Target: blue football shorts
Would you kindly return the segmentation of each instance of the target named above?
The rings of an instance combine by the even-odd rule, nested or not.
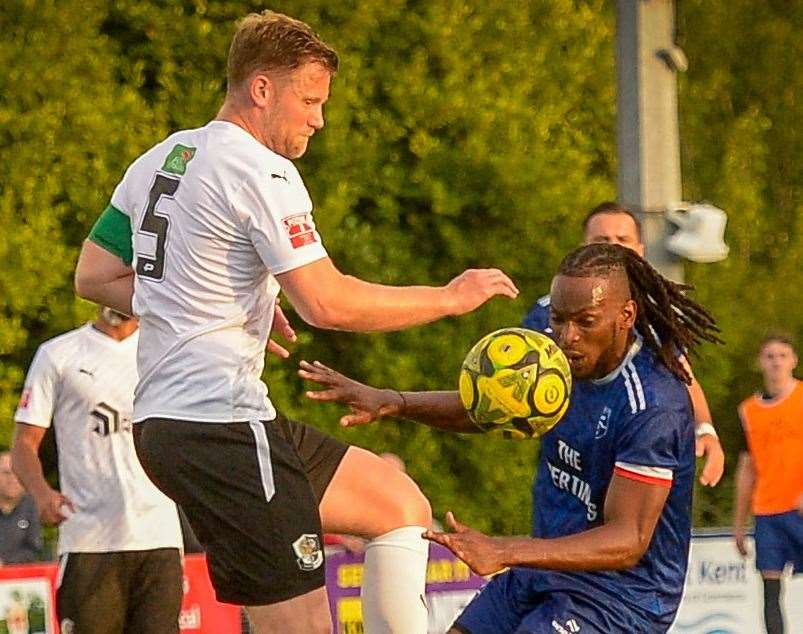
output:
[[[564,590],[538,592],[534,591],[529,581],[537,571],[512,569],[493,578],[457,619],[453,627],[466,634],[610,634],[614,632],[653,632],[666,631],[659,625],[645,623],[643,619],[628,611],[620,604],[614,609],[604,609],[609,599],[603,596],[592,597],[583,593],[575,593]]]
[[[784,513],[769,515],[756,515],[755,523],[756,568],[760,571],[782,571],[788,563],[792,564],[795,573],[803,573],[803,516],[796,510]]]

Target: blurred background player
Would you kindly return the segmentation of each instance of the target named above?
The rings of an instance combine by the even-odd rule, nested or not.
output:
[[[645,254],[645,247],[642,241],[641,225],[637,217],[627,208],[615,202],[603,202],[589,212],[583,222],[583,244],[603,243],[618,244],[634,251],[642,258]],[[695,421],[696,453],[698,457],[705,456],[705,463],[700,475],[700,484],[714,487],[720,480],[724,472],[725,455],[713,424],[710,409],[701,385],[696,379],[685,355],[681,358],[692,380],[688,388],[692,403]],[[531,307],[522,322],[522,326],[538,331],[549,332],[549,318],[550,296],[546,295],[537,300]]]
[[[40,558],[43,545],[39,516],[33,498],[25,490],[12,469],[10,452],[0,452],[0,566],[10,564],[34,562]]]
[[[447,515],[452,534],[428,532],[427,537],[449,548],[479,574],[502,573],[495,576],[450,629],[451,634],[480,634],[568,632],[607,634],[614,632],[665,632],[671,625],[683,591],[691,529],[691,503],[694,468],[693,420],[685,385],[691,379],[675,350],[692,348],[702,340],[717,341],[715,324],[707,311],[683,294],[682,288],[665,279],[633,251],[617,245],[593,244],[576,250],[564,259],[552,284],[551,324],[555,341],[567,355],[575,381],[568,412],[560,424],[542,437],[537,479],[533,491],[533,538],[496,538],[483,535]],[[325,390],[307,393],[313,399],[348,403],[354,412],[340,420],[344,424],[363,424],[384,416],[400,416],[453,432],[476,432],[456,392],[401,392],[366,387],[319,364],[302,363],[301,377],[323,384]]]
[[[59,525],[59,581],[56,607],[63,632],[102,634],[176,634],[182,597],[181,533],[175,505],[155,487],[142,470],[134,448],[131,419],[136,381],[137,321],[104,307],[95,321],[41,344],[31,364],[15,419],[16,428],[12,451],[14,469],[35,501],[44,523]],[[38,452],[43,436],[52,423],[56,433],[60,492],[46,482]]]
[[[738,551],[746,557],[745,522],[751,507],[755,520],[756,566],[762,576],[764,592],[764,619],[768,634],[782,634],[784,626],[780,602],[781,580],[784,569],[790,563],[794,574],[803,572],[803,384],[793,376],[798,360],[792,340],[784,336],[772,335],[763,340],[759,350],[758,361],[764,383],[764,392],[755,394],[741,403],[739,412],[743,433],[736,480],[734,511],[734,535]]]
[[[142,324],[138,358],[140,376],[134,410],[138,454],[149,477],[182,507],[206,552],[213,585],[220,600],[247,606],[257,632],[330,632],[331,620],[324,582],[322,530],[367,536],[362,606],[366,633],[418,634],[427,630],[427,613],[423,599],[428,545],[420,536],[431,523],[430,505],[410,478],[369,452],[343,443],[277,413],[260,378],[280,286],[300,316],[315,327],[356,331],[393,331],[472,311],[496,295],[517,296],[517,289],[500,270],[468,270],[443,287],[393,287],[369,283],[341,273],[328,256],[315,227],[310,196],[292,160],[302,157],[312,135],[323,127],[330,82],[338,67],[338,55],[303,22],[268,11],[247,16],[239,25],[229,50],[226,99],[216,118],[202,128],[178,132],[146,152],[130,166],[82,250],[76,273],[76,288],[81,296],[138,316]]]

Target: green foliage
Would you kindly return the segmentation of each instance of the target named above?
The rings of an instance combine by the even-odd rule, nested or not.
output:
[[[680,85],[681,131],[686,199],[707,199],[729,212],[727,237],[731,250],[729,258],[720,264],[687,267],[688,279],[697,286],[697,297],[718,316],[726,347],[706,350],[695,366],[728,454],[726,482],[713,490],[699,491],[695,520],[702,524],[729,524],[739,422],[735,411],[739,402],[762,385],[755,361],[759,340],[770,331],[788,332],[798,343],[803,342],[803,288],[799,282],[803,268],[803,210],[799,159],[803,152],[803,137],[798,123],[803,113],[795,94],[803,79],[802,47],[798,34],[803,23],[803,4],[771,2],[758,5],[744,1],[724,5],[697,0],[683,2],[680,18],[681,42],[690,60],[689,72]]]
[[[4,423],[0,428],[0,445],[8,445],[11,429],[10,422],[25,368],[40,340],[67,329],[92,314],[94,308],[73,298],[71,279],[78,247],[129,161],[152,140],[152,135],[166,130],[154,125],[155,116],[138,93],[136,85],[116,83],[108,40],[99,34],[101,10],[91,2],[71,2],[67,11],[64,3],[9,0],[0,6],[3,39],[0,43],[0,63],[6,71],[0,75],[0,224],[5,228],[0,237],[0,340],[0,404]]]
[[[365,335],[322,332],[295,323],[303,335],[293,357],[318,359],[367,382],[412,390],[455,387],[462,355],[479,336],[504,325],[516,325],[531,302],[546,291],[556,262],[580,239],[579,220],[597,202],[615,197],[615,139],[614,14],[604,0],[530,0],[521,3],[430,0],[283,1],[272,7],[309,21],[340,52],[342,64],[327,109],[327,127],[313,139],[310,152],[298,163],[316,203],[316,218],[329,252],[342,270],[376,282],[441,284],[468,267],[497,266],[511,275],[523,292],[519,301],[496,300],[472,315],[400,333]],[[0,61],[6,70],[0,77],[0,237],[0,355],[0,446],[8,443],[15,399],[26,367],[38,343],[91,317],[93,307],[73,298],[71,276],[78,247],[131,159],[172,130],[201,125],[216,114],[225,88],[225,56],[236,18],[263,6],[250,1],[65,0],[8,0],[0,5]],[[775,321],[802,335],[800,284],[773,285],[775,279],[793,279],[801,271],[799,175],[800,111],[786,77],[800,77],[799,33],[800,11],[737,2],[744,12],[699,1],[682,3],[680,19],[692,67],[681,87],[683,148],[687,195],[711,200],[731,212],[731,258],[724,263],[690,270],[701,297],[721,319],[728,347],[703,355],[697,371],[710,396],[717,422],[732,434],[734,403],[757,384],[749,361],[761,330]],[[307,403],[293,362],[270,361],[266,372],[273,397],[283,410],[361,446],[401,454],[440,515],[449,508],[480,528],[509,533],[529,530],[529,486],[538,444],[450,436],[402,422],[345,431],[336,427],[342,408]],[[728,488],[702,494],[700,521],[727,522]]]

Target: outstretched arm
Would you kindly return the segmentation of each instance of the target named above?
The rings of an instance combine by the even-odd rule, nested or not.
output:
[[[568,571],[617,570],[635,566],[647,550],[670,490],[668,487],[640,482],[614,474],[605,501],[604,525],[577,534],[551,539],[508,537],[489,537],[457,521],[450,512],[446,518],[454,533],[427,531],[424,537],[448,547],[453,553],[464,561],[478,574],[487,575],[512,566],[519,566]]]
[[[456,391],[402,392],[391,389],[380,389],[360,383],[316,361],[312,363],[301,360],[299,374],[302,378],[318,383],[326,389],[315,391],[307,391],[306,396],[312,400],[338,402],[348,405],[351,409],[351,414],[344,415],[340,420],[340,424],[344,426],[362,425],[387,417],[405,418],[447,431],[469,433],[481,431],[469,419]]]
[[[332,329],[365,332],[398,330],[427,323],[449,316],[456,316],[471,312],[493,297],[499,295],[514,298],[518,295],[518,290],[510,279],[499,269],[469,269],[442,287],[420,286],[390,286],[367,282],[340,272],[329,258],[323,258],[275,276],[286,296],[304,321],[316,327]]]

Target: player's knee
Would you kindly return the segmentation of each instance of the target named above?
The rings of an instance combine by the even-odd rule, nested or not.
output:
[[[413,511],[414,517],[412,519],[411,524],[421,526],[430,527],[432,523],[432,510],[430,502],[422,492],[416,487],[418,494]]]
[[[432,520],[432,511],[430,503],[415,483],[409,480],[410,485],[403,493],[396,498],[395,521],[396,526],[393,526],[390,530],[403,526],[419,526],[430,527]]]

